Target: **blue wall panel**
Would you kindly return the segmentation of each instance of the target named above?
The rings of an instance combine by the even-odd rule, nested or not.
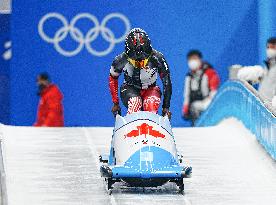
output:
[[[10,15],[8,14],[0,14],[0,28],[1,26],[0,33],[0,55],[1,53],[0,60],[0,123],[9,124],[10,122],[9,113],[10,115],[10,108],[9,101],[10,89],[9,85],[10,81],[9,77],[10,53],[10,43],[9,39],[10,35]]]
[[[146,30],[150,35],[154,48],[161,51],[166,57],[171,69],[173,85],[173,96],[171,109],[173,113],[173,126],[189,125],[181,119],[181,110],[183,99],[183,80],[187,71],[186,60],[186,54],[189,49],[196,48],[202,50],[206,59],[217,69],[223,80],[227,78],[228,71],[227,66],[236,63],[251,65],[258,63],[258,43],[257,0],[246,0],[238,2],[234,0],[224,1],[183,1],[179,0],[173,1],[157,1],[135,0],[130,2],[126,0],[118,1],[92,1],[84,0],[80,2],[75,0],[44,1],[32,0],[27,1],[13,0],[12,26],[13,56],[11,67],[11,123],[15,125],[31,125],[35,119],[38,98],[36,94],[35,77],[40,71],[48,71],[52,76],[53,81],[59,85],[65,96],[64,104],[65,108],[65,122],[67,126],[113,126],[114,120],[110,113],[111,103],[107,81],[109,73],[109,68],[113,58],[125,49],[122,41],[114,45],[114,49],[107,55],[100,57],[90,54],[85,47],[76,55],[72,57],[66,57],[58,53],[53,44],[45,41],[38,32],[38,24],[45,14],[55,12],[64,16],[68,22],[78,14],[87,12],[94,15],[100,23],[109,14],[118,12],[126,16],[132,27],[140,27]],[[73,37],[69,35],[59,43],[62,48],[73,49],[79,45],[74,39],[86,34],[93,25],[90,21],[81,19],[75,26],[82,32]],[[62,33],[56,33],[62,27],[62,23],[55,18],[45,22],[44,30],[49,36],[64,37]],[[125,26],[119,19],[113,19],[107,25],[117,38],[124,33]],[[109,43],[100,35],[90,44],[99,51],[108,47]]]

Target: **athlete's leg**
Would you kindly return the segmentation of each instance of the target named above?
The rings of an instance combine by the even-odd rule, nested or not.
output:
[[[143,100],[143,110],[145,111],[149,111],[155,113],[159,112],[158,111],[159,105],[160,107],[161,95],[160,88],[157,86],[155,86],[141,91],[141,95]]]
[[[120,93],[121,99],[125,107],[129,108],[128,109],[127,113],[129,114],[131,113],[140,111],[142,107],[142,99],[140,95],[140,90],[128,85],[124,84],[121,86]]]

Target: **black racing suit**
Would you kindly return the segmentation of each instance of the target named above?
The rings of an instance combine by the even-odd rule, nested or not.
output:
[[[122,95],[122,91],[121,93],[121,97],[124,104],[127,108],[128,99],[132,96],[140,92],[139,91],[148,89],[156,86],[156,84],[158,73],[163,83],[163,95],[164,95],[162,108],[169,108],[172,92],[172,85],[170,77],[170,71],[165,59],[161,53],[155,50],[153,50],[152,54],[145,60],[143,65],[139,68],[134,64],[132,59],[129,59],[127,55],[123,53],[117,56],[114,60],[111,67],[110,72],[109,85],[112,97],[112,101],[115,103],[119,103],[118,94],[118,78],[121,73],[124,73],[124,83],[121,88],[121,91],[127,88],[127,92]]]

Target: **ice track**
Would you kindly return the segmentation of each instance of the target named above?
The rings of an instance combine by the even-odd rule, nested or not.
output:
[[[8,204],[13,205],[107,205],[147,205],[165,205],[169,204],[178,205],[210,205],[221,204],[238,205],[255,204],[276,205],[276,163],[265,151],[251,134],[244,128],[242,124],[233,119],[228,119],[217,126],[206,128],[174,128],[178,151],[184,155],[184,160],[193,167],[193,177],[185,180],[185,195],[179,195],[174,184],[170,183],[161,188],[147,189],[132,188],[124,187],[120,189],[117,185],[111,196],[107,195],[103,181],[99,173],[98,155],[103,152],[108,153],[112,131],[112,128],[70,128],[58,129],[15,127],[4,126],[1,128],[3,133],[2,140],[4,164],[6,175],[6,185]]]

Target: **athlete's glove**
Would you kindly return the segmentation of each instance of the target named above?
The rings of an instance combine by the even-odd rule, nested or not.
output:
[[[113,114],[115,118],[117,114],[121,115],[121,109],[119,104],[118,103],[114,103],[113,107],[112,107],[111,111]]]
[[[168,116],[169,120],[171,119],[172,114],[169,110],[168,108],[163,108],[162,111],[162,116]]]

